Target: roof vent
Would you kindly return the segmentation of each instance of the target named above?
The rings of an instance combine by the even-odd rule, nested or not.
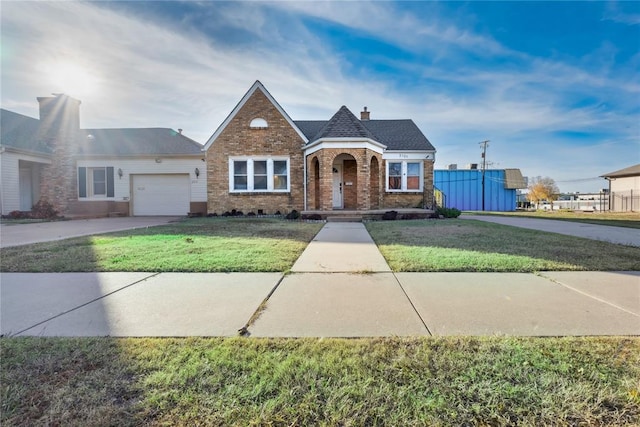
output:
[[[184,129],[179,128],[178,131],[179,134],[182,134],[183,130]]]

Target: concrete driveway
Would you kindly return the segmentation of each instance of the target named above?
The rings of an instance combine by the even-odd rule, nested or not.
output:
[[[471,219],[536,230],[557,233],[613,243],[640,247],[640,229],[592,224],[557,220],[530,218],[521,218],[505,216],[473,215],[461,215],[459,219]]]
[[[0,228],[0,248],[24,245],[34,243],[59,240],[75,237],[99,234],[124,230],[162,225],[179,220],[182,217],[122,217],[120,218],[103,218],[48,222],[25,224],[19,224],[1,223]]]

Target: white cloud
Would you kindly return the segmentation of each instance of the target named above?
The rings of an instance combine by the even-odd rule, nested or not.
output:
[[[587,65],[599,58],[585,58],[585,66],[542,59],[506,49],[490,36],[475,34],[442,15],[437,4],[430,5],[428,17],[397,10],[391,2],[307,2],[202,4],[200,11],[213,26],[222,25],[251,34],[247,42],[235,44],[209,37],[205,29],[190,26],[190,16],[176,22],[115,10],[98,3],[44,2],[3,3],[2,24],[3,51],[2,106],[26,114],[37,116],[36,98],[59,90],[48,79],[52,63],[69,61],[90,70],[102,87],[100,92],[82,95],[82,124],[86,127],[182,127],[187,135],[204,143],[257,78],[261,81],[294,119],[327,119],[342,105],[346,105],[356,114],[367,104],[374,118],[413,118],[438,149],[438,165],[471,163],[480,158],[476,142],[491,138],[490,154],[501,167],[520,167],[531,175],[595,175],[633,163],[633,153],[638,153],[637,95],[640,90],[637,76],[605,70],[595,73]],[[413,77],[415,83],[406,87],[389,78],[372,73],[349,74],[349,69],[367,65],[353,63],[303,23],[302,17],[320,19],[352,29],[430,59],[424,63],[397,61],[391,65]],[[554,133],[562,131],[597,131],[616,134],[605,138],[600,144],[608,144],[605,157],[601,146],[575,148]],[[471,67],[459,61],[465,51],[479,51],[485,57],[509,58],[508,65],[499,69],[488,66]],[[574,107],[571,102],[587,95],[602,102]],[[580,166],[567,166],[567,158],[580,158]],[[608,45],[600,53],[606,57]]]

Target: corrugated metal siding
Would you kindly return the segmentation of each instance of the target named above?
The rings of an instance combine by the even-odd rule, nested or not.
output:
[[[477,211],[482,210],[482,170],[434,170],[434,186],[444,194],[445,207],[456,208],[465,211]],[[516,207],[516,189],[505,189],[505,170],[485,170],[485,211],[514,211]]]

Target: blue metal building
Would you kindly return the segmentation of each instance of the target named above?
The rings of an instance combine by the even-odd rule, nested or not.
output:
[[[483,193],[483,171],[478,169],[456,169],[452,170],[434,170],[434,184],[438,205],[450,208],[456,208],[463,211],[483,211],[482,197]],[[517,189],[526,188],[525,182],[519,169],[486,169],[484,173],[484,211],[514,211],[516,207],[516,195]]]

